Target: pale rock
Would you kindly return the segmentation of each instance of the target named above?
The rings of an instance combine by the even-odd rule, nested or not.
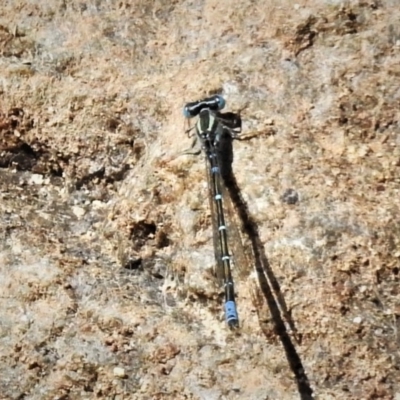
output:
[[[38,174],[32,174],[32,175],[29,180],[28,183],[32,185],[32,184],[41,185],[43,184],[44,180],[42,175]]]
[[[78,219],[82,218],[84,216],[85,212],[85,210],[81,207],[77,206],[73,206],[72,209],[72,211]]]
[[[124,368],[119,367],[115,367],[113,370],[114,377],[115,376],[121,378],[122,378],[126,377],[126,373]]]

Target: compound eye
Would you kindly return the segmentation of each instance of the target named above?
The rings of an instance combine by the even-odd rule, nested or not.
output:
[[[186,105],[183,109],[183,114],[185,118],[191,118],[193,116],[189,107]]]
[[[216,95],[216,99],[218,103],[218,110],[222,110],[225,106],[226,104],[225,100],[222,96],[218,95]]]

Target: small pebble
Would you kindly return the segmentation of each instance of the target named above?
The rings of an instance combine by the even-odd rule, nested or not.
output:
[[[375,330],[374,333],[376,336],[382,336],[383,332],[383,330],[379,328]]]
[[[82,208],[78,206],[73,206],[72,209],[72,211],[79,220],[85,213],[85,210]]]
[[[270,118],[270,119],[265,120],[265,124],[268,125],[274,125],[274,120]]]
[[[95,201],[92,201],[92,206],[94,210],[98,210],[105,207],[105,203],[101,201],[97,200],[93,200]]]
[[[44,180],[42,175],[38,174],[32,174],[32,175],[29,180],[29,184],[35,184],[39,185],[43,184],[43,182]]]
[[[113,370],[114,377],[115,376],[121,378],[122,378],[126,377],[126,373],[124,368],[119,367],[115,367]]]

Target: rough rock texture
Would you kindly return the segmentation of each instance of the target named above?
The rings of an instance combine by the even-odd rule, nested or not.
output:
[[[400,207],[400,11],[398,0],[249,0],[240,1],[214,0],[103,0],[4,0],[0,22],[0,398],[41,400],[70,399],[237,399],[260,400],[312,399],[400,399]],[[241,111],[245,141],[234,142],[233,172],[250,218],[247,231],[257,238],[244,238],[242,275],[235,272],[241,328],[230,332],[223,320],[220,292],[213,283],[214,254],[203,157],[181,154],[189,145],[181,106],[212,93],[223,93],[230,111]],[[256,254],[247,250],[256,244],[267,278],[262,294],[254,267]]]

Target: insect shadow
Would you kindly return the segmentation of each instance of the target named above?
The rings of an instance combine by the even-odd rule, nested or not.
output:
[[[254,259],[254,264],[259,287],[271,314],[275,331],[281,342],[283,347],[290,367],[295,377],[301,400],[309,400],[313,399],[311,387],[302,362],[284,322],[286,320],[292,332],[296,332],[295,325],[287,309],[278,281],[275,276],[265,253],[256,222],[250,213],[247,205],[243,197],[232,169],[233,157],[233,140],[244,140],[238,135],[232,135],[230,129],[237,129],[241,130],[241,121],[240,114],[230,113],[218,113],[218,117],[222,120],[226,130],[220,143],[220,152],[219,157],[221,174],[233,204],[237,212],[242,228],[243,233],[247,236],[251,245]],[[263,330],[261,321],[260,325]]]

